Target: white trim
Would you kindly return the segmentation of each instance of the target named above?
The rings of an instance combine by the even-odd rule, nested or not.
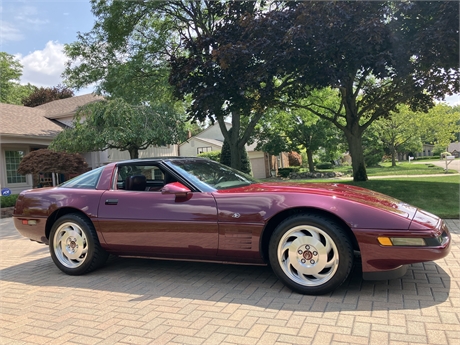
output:
[[[20,145],[2,145],[0,159],[1,157],[0,166],[0,171],[2,172],[0,180],[0,186],[3,188],[8,188],[14,190],[22,190],[29,189],[33,187],[33,181],[31,173],[26,175],[26,182],[16,183],[8,183],[7,179],[6,168],[6,156],[5,151],[23,151],[26,156],[30,151],[30,147],[27,145],[22,146]]]

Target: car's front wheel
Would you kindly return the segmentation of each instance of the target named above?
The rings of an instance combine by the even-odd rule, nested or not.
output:
[[[324,216],[315,214],[310,215],[300,214],[286,219],[277,226],[271,238],[269,246],[269,258],[272,268],[277,276],[288,286],[295,291],[305,294],[325,294],[339,287],[349,275],[353,262],[353,250],[350,240],[340,225]]]
[[[108,255],[101,247],[96,232],[92,223],[84,217],[78,214],[68,214],[58,219],[53,226],[50,233],[50,240],[49,245],[51,257],[58,268],[65,273],[71,275],[81,275],[89,272],[101,266],[106,260]]]

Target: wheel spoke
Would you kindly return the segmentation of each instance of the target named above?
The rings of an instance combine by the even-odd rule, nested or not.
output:
[[[312,237],[318,241],[320,241],[320,236],[317,231],[313,231],[311,228],[310,226],[308,230]]]

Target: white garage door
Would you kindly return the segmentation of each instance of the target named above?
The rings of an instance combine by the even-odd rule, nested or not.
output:
[[[266,178],[265,166],[265,162],[263,157],[261,158],[256,158],[250,159],[251,168],[252,174],[255,178]]]

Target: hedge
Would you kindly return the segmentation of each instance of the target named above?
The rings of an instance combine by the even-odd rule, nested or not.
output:
[[[278,176],[285,178],[289,177],[289,174],[292,172],[296,172],[301,168],[298,166],[292,166],[294,167],[279,168],[278,171]]]
[[[18,195],[11,195],[7,196],[0,196],[0,204],[1,208],[11,207],[14,206],[18,197]]]

